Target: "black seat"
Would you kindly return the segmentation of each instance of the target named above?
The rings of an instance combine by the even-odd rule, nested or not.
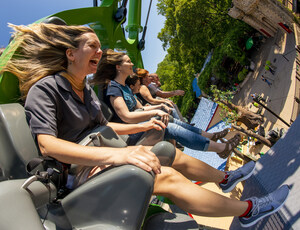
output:
[[[114,229],[118,227],[125,229],[139,229],[144,219],[153,190],[154,178],[154,174],[149,173],[133,165],[125,165],[106,170],[95,176],[63,198],[55,208],[50,210],[52,214],[50,220],[57,225],[65,219],[65,224],[59,226],[63,229],[87,227],[92,225],[100,229]],[[24,108],[19,104],[6,104],[0,105],[0,166],[2,173],[2,180],[24,178],[28,178],[24,167],[31,159],[38,156],[38,152],[25,118]],[[8,220],[15,220],[10,222],[11,229],[19,229],[23,226],[27,226],[30,229],[37,229],[33,226],[41,224],[36,220],[37,214],[35,208],[48,204],[49,200],[49,192],[52,193],[56,191],[53,187],[46,186],[40,182],[36,181],[25,190],[20,187],[24,183],[25,179],[21,180],[14,180],[4,181],[0,183],[0,191],[7,191],[0,194],[1,210],[10,209],[15,211],[3,212],[0,216],[0,229],[5,229]],[[175,149],[169,142],[162,142],[153,147],[153,151],[158,155],[163,165],[171,165],[175,156]],[[101,127],[101,133],[108,146],[111,139],[114,147],[124,147],[124,142],[119,138],[108,138],[112,130],[108,127]],[[26,208],[27,218],[14,218],[21,214],[25,211],[22,207]],[[32,199],[32,204],[27,200]],[[9,190],[14,190],[11,194]],[[35,219],[30,222],[30,218]],[[9,189],[2,190],[4,187]],[[113,133],[114,136],[118,134]]]
[[[2,180],[13,179],[27,178],[26,166],[29,161],[34,157],[38,157],[38,152],[25,118],[24,109],[20,104],[15,103],[13,104],[8,104],[0,105],[0,169],[2,172]]]
[[[52,24],[61,25],[67,25],[67,23],[62,19],[58,17],[54,16],[47,18],[42,21],[42,23]]]
[[[125,229],[132,229],[132,226],[141,226],[144,217],[146,212],[153,188],[154,179],[153,175],[137,167],[130,165],[126,165],[110,169],[93,178],[72,192],[61,201],[61,206],[65,213],[64,217],[69,221],[72,227],[95,225],[110,227],[107,226],[125,226]],[[0,106],[0,165],[2,173],[2,180],[22,178],[28,178],[27,174],[25,170],[25,165],[33,158],[38,156],[38,152],[26,121],[23,107],[19,104],[5,104]],[[19,187],[17,194],[24,197],[24,205],[27,201],[28,197],[20,187],[21,182],[18,180],[10,180],[12,181],[1,182],[0,187],[9,185]],[[7,222],[7,219],[16,220],[15,216],[6,216],[14,213],[8,213],[0,217],[0,229],[2,229],[1,223]],[[6,203],[12,206],[14,198],[9,193],[1,195],[1,199],[12,201]],[[28,226],[29,223],[22,223],[15,221],[16,226]],[[12,207],[5,207],[1,204],[2,209],[9,209]],[[37,212],[34,210],[26,210],[28,212]],[[126,219],[125,223],[122,225],[122,219]],[[124,213],[125,209],[129,213]],[[21,214],[24,210],[20,210]],[[11,229],[19,229],[12,227]]]

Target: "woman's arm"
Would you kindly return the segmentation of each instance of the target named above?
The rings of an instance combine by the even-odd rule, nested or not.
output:
[[[172,112],[171,108],[166,105],[167,104],[162,103],[158,105],[151,105],[147,104],[146,106],[143,106],[137,98],[135,96],[136,103],[137,101],[136,109],[143,109],[145,111],[154,110],[161,109],[159,110],[163,109],[168,113],[170,114]]]
[[[142,85],[140,89],[140,93],[145,100],[151,104],[157,105],[156,104],[166,103],[170,106],[173,107],[172,103],[169,102],[169,100],[163,99],[159,99],[153,98],[148,88],[144,85]]]
[[[154,110],[156,109],[160,109],[166,111],[169,115],[172,111],[172,109],[165,104],[161,104],[159,105],[151,105],[145,106],[143,107],[144,111]]]
[[[171,114],[172,110],[170,107],[163,103],[162,103],[158,105],[149,105],[149,104],[145,106],[142,105],[139,100],[135,97],[135,99],[137,103],[136,107],[137,109],[141,108],[145,111],[154,110],[158,109],[166,111],[169,114]],[[175,108],[175,106],[173,102],[171,101],[169,102],[173,103],[173,107]]]
[[[70,164],[76,164],[89,166],[110,165],[117,165],[132,164],[137,166],[147,171],[151,171],[152,170],[156,173],[160,173],[160,164],[158,159],[155,154],[151,152],[149,147],[139,146],[131,146],[124,148],[99,147],[83,146],[78,144],[63,140],[53,136],[45,134],[39,134],[37,137],[39,147],[41,151],[42,155],[47,156],[53,157],[59,161]]]
[[[167,98],[175,96],[183,96],[185,92],[182,90],[166,91],[157,90],[156,95],[163,98]]]
[[[116,97],[110,96],[110,101],[112,106],[117,114],[125,123],[129,123],[134,124],[149,120],[153,117],[157,115],[160,116],[168,115],[168,114],[160,110],[141,111],[137,112],[133,111],[131,112],[129,111],[127,106],[125,103],[124,99],[121,97]]]
[[[166,128],[166,125],[162,122],[153,118],[151,120],[141,124],[125,124],[110,122],[106,125],[112,128],[116,133],[120,135],[131,134],[148,131],[148,130],[155,129],[160,130]]]

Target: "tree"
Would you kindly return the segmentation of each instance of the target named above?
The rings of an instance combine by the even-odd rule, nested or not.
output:
[[[229,26],[232,19],[227,14],[227,10],[231,3],[231,1],[197,0],[160,0],[158,4],[157,3],[159,13],[166,17],[165,25],[157,37],[163,42],[163,47],[168,50],[172,60],[175,60],[183,64],[187,62],[191,63],[196,67],[201,68],[201,65],[209,51],[213,48],[221,41]]]
[[[176,90],[177,89],[181,89],[186,92],[184,97],[177,96],[172,99],[181,109],[181,113],[185,116],[189,111],[192,107],[192,109],[196,107],[194,100],[194,96],[192,90],[192,81],[194,77],[192,73],[189,71],[190,67],[187,65],[183,67],[179,65],[177,61],[171,61],[170,56],[166,55],[165,59],[162,62],[158,64],[158,68],[156,72],[160,78],[162,85],[162,89],[166,91]],[[186,67],[188,69],[182,69]]]
[[[231,123],[232,127],[241,132],[249,136],[256,138],[266,145],[270,147],[272,146],[271,142],[265,138],[251,131],[252,130],[259,125],[263,123],[263,117],[248,110],[241,106],[234,105],[231,101],[233,93],[229,91],[224,92],[217,89],[218,88],[214,85],[211,86],[211,91],[213,94],[212,98],[222,109],[221,116],[226,123]],[[243,123],[248,129],[248,131],[236,124],[239,122]]]
[[[164,79],[165,87],[171,89],[176,86],[184,87],[186,91],[186,96],[175,99],[180,109],[186,111],[190,110],[186,106],[194,106],[193,102],[193,93],[191,85],[195,73],[199,73],[209,52],[214,49],[212,58],[205,70],[201,75],[199,79],[199,85],[201,89],[208,93],[212,76],[223,85],[228,86],[232,83],[231,76],[223,65],[224,58],[229,58],[235,62],[239,62],[243,65],[247,60],[246,56],[239,44],[239,40],[243,39],[249,28],[246,24],[230,17],[227,13],[231,4],[231,0],[158,0],[157,8],[159,13],[166,18],[164,27],[158,35],[158,37],[162,42],[163,48],[168,51],[168,55],[165,59],[158,67],[158,72],[163,72],[161,75],[169,76]],[[171,65],[173,69],[170,71]]]

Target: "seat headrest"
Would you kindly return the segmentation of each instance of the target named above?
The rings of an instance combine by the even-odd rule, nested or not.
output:
[[[62,25],[67,25],[67,23],[62,19],[58,17],[54,16],[52,17],[47,18],[41,22],[44,23],[51,24]]]

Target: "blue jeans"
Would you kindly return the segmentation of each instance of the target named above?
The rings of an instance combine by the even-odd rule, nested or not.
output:
[[[129,146],[133,146],[136,145],[136,144],[140,139],[144,133],[145,132],[138,132],[140,133],[130,134],[128,135],[129,137],[127,141],[127,145]]]
[[[192,126],[177,119],[174,119],[174,122],[168,124],[168,125],[165,131],[165,139],[173,139],[175,140],[184,146],[194,150],[207,151],[209,144],[210,140],[208,138],[201,136],[202,130],[196,127]]]
[[[176,110],[173,108],[171,114],[174,118],[180,120],[180,118]]]

